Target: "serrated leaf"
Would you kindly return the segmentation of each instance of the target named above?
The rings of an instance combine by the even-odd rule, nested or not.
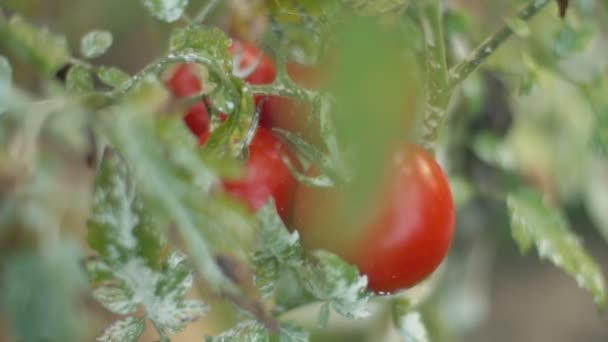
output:
[[[205,342],[240,342],[244,341],[259,342],[270,342],[270,337],[268,331],[263,325],[256,321],[252,320],[244,321],[239,323],[231,329],[215,337],[207,337]]]
[[[0,20],[0,44],[5,44],[17,54],[28,62],[39,71],[48,75],[53,73],[57,70],[67,61],[69,54],[67,42],[64,36],[57,35],[50,33],[47,29],[38,28],[30,24],[17,15],[13,15],[7,23]]]
[[[256,286],[260,291],[265,299],[269,298],[272,294],[275,288],[278,277],[279,268],[278,261],[274,258],[264,258],[257,256],[255,258],[255,269],[254,282]]]
[[[400,316],[396,321],[398,322],[397,326],[397,330],[402,342],[430,342],[428,335],[426,327],[423,321],[420,313],[415,311],[410,311]]]
[[[257,215],[261,223],[261,228],[259,240],[263,248],[260,249],[258,257],[275,257],[281,262],[289,261],[292,257],[300,257],[302,252],[299,243],[299,235],[297,231],[289,232],[278,214],[273,200],[271,199],[258,211]]]
[[[197,320],[208,312],[208,306],[205,304],[197,300],[186,300],[177,307],[172,310],[167,310],[164,314],[164,320],[155,320],[158,327],[170,334],[174,334],[180,331],[188,324]]]
[[[599,266],[586,251],[578,238],[570,229],[569,224],[563,214],[557,209],[548,207],[542,200],[539,194],[527,189],[509,194],[507,198],[507,204],[510,212],[512,232],[514,238],[524,253],[535,245],[541,258],[550,260],[554,264],[576,280],[577,284],[591,293],[597,306],[603,309],[606,301],[606,293],[604,277]]]
[[[104,262],[99,258],[91,258],[84,261],[84,267],[91,283],[96,283],[98,282],[112,280],[113,278],[112,273],[112,269]]]
[[[367,277],[360,276],[357,268],[348,264],[334,254],[320,250],[314,252],[314,256],[317,262],[313,265],[307,265],[306,270],[299,274],[304,287],[316,298],[322,301],[331,302],[332,306],[336,312],[346,317],[357,319],[366,317],[370,315],[367,305],[371,296],[367,291]]]
[[[530,29],[527,22],[519,18],[515,17],[508,17],[504,19],[504,20],[508,27],[512,30],[514,34],[522,38],[528,37],[530,34]]]
[[[163,21],[170,23],[174,22],[181,18],[185,10],[188,5],[188,0],[142,0],[144,7],[149,11],[151,15]]]
[[[172,32],[170,39],[170,49],[172,52],[185,51],[192,51],[209,57],[219,64],[226,73],[232,72],[232,56],[228,49],[231,43],[230,39],[223,31],[216,27],[206,27],[189,25],[183,28],[179,28]]]
[[[288,322],[289,323],[283,323],[280,325],[280,329],[279,342],[309,342],[309,333],[302,329],[302,328]]]
[[[113,43],[113,37],[111,33],[107,31],[98,30],[92,31],[83,36],[81,40],[80,47],[81,54],[86,58],[90,59],[98,57],[105,53]]]
[[[10,64],[7,58],[1,55],[0,56],[0,83],[10,83],[12,79],[12,69]]]
[[[126,315],[134,313],[137,308],[138,303],[133,300],[133,293],[130,291],[121,287],[109,284],[105,284],[93,289],[92,293],[94,298],[107,309],[112,312],[117,314]]]
[[[94,87],[93,84],[93,78],[90,70],[82,66],[76,65],[69,69],[66,78],[66,88],[71,91],[77,93],[83,93],[92,91]]]
[[[138,252],[138,239],[136,233],[137,228],[142,232],[146,232],[142,218],[142,205],[136,201],[135,191],[129,177],[129,171],[125,163],[118,154],[113,153],[106,153],[98,171],[93,203],[93,212],[89,224],[88,237],[89,245],[99,252],[102,257],[111,264],[126,262],[130,257]],[[153,255],[147,261],[153,266],[158,263],[158,255]],[[161,248],[159,242],[152,247],[157,249],[159,254]]]
[[[105,84],[111,87],[116,87],[124,83],[130,78],[129,74],[122,70],[118,68],[114,67],[107,67],[103,66],[98,68],[98,76],[101,81]]]
[[[132,317],[127,318],[113,323],[105,329],[101,336],[96,338],[96,342],[135,342],[144,331],[145,327],[145,323],[144,319],[139,319]]]

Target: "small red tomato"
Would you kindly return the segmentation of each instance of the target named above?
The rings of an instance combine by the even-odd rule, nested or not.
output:
[[[277,210],[282,219],[286,221],[291,213],[293,196],[297,183],[282,159],[284,155],[291,160],[294,165],[298,165],[294,156],[281,141],[268,130],[259,126],[249,147],[249,157],[245,166],[245,172],[242,178],[237,180],[222,180],[224,190],[231,195],[247,204],[253,210],[258,210],[272,197],[275,202]],[[202,134],[199,141],[203,146],[208,138],[209,134]]]
[[[195,95],[202,90],[202,83],[195,73],[194,65],[184,63],[177,66],[169,78],[166,83],[173,95],[178,98],[182,98]],[[209,130],[209,115],[204,102],[200,101],[193,105],[186,113],[183,119],[186,124],[194,135],[199,136]]]
[[[276,76],[276,68],[273,60],[260,49],[254,45],[247,42],[237,40],[233,40],[233,44],[229,47],[229,51],[233,54],[236,63],[234,73],[240,77],[243,77],[247,83],[254,85],[260,85],[269,84],[273,82]],[[263,103],[261,110],[261,121],[265,121],[267,103]],[[255,96],[255,102],[256,106],[265,98],[262,96]]]
[[[353,215],[343,209],[346,198],[344,189],[316,189],[300,184],[297,188],[294,201],[294,225],[299,232],[306,248],[321,248],[336,253],[359,268],[360,272],[368,277],[368,289],[383,293],[390,293],[413,286],[428,276],[440,265],[448,250],[453,237],[455,215],[453,200],[447,179],[440,167],[429,153],[415,145],[400,149],[395,155],[383,190],[378,192],[379,196],[368,199],[370,211],[359,216],[361,220],[349,220]]]
[[[234,40],[228,49],[233,55],[238,63],[239,64],[234,66],[236,75],[243,76],[248,83],[256,85],[269,84],[273,82],[276,76],[276,68],[272,59],[256,46],[244,41]]]
[[[169,89],[175,97],[182,98],[194,95],[198,93],[202,90],[202,85],[201,81],[195,72],[195,66],[190,64],[179,64],[166,82]]]
[[[186,124],[194,135],[199,136],[204,133],[209,131],[210,120],[208,112],[204,102],[200,101],[193,105],[186,113],[183,119]]]

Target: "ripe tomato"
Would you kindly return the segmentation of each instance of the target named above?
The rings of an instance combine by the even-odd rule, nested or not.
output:
[[[178,65],[166,82],[169,89],[175,97],[180,98],[191,96],[198,93],[202,90],[202,82],[196,74],[194,65],[182,63]]]
[[[184,63],[177,66],[169,78],[166,82],[169,89],[175,97],[182,98],[194,95],[198,93],[202,90],[202,82],[196,74],[194,65],[186,64]],[[189,108],[184,117],[184,121],[194,135],[199,136],[209,130],[209,123],[210,123],[208,111],[203,101],[200,101]]]
[[[234,65],[236,75],[244,76],[245,81],[251,84],[259,85],[272,83],[276,76],[276,68],[272,59],[256,46],[244,41],[235,40],[234,39],[228,50],[233,54],[238,65]],[[244,72],[249,71],[248,74]]]
[[[431,274],[439,265],[445,256],[452,241],[454,225],[454,205],[448,182],[440,167],[429,153],[416,146],[409,146],[399,150],[394,156],[385,185],[375,198],[370,200],[369,212],[359,216],[361,220],[348,220],[354,215],[345,210],[345,189],[317,189],[300,184],[296,190],[294,208],[294,226],[300,232],[305,248],[321,248],[334,252],[358,267],[361,273],[367,275],[369,289],[377,292],[390,293],[413,286]]]
[[[235,74],[244,78],[247,83],[254,85],[260,85],[269,84],[273,82],[276,76],[276,68],[272,59],[256,46],[246,42],[237,40],[233,40],[232,44],[229,48],[235,59]],[[261,110],[261,121],[263,121],[267,111],[267,103],[263,103]],[[255,102],[256,106],[265,98],[262,96],[255,96]]]
[[[274,199],[278,213],[285,222],[291,213],[293,196],[297,183],[282,159],[284,155],[291,160],[294,165],[298,165],[297,161],[294,156],[281,141],[268,130],[259,126],[249,147],[249,157],[246,163],[245,173],[241,179],[233,180],[222,180],[224,190],[231,195],[241,200],[253,210],[257,210],[265,204],[271,196]],[[204,146],[208,137],[208,133],[200,136],[200,143]]]

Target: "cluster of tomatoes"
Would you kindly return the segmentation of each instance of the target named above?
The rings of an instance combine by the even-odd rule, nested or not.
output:
[[[301,135],[306,114],[305,106],[286,98],[268,97],[260,104],[261,98],[255,97],[260,107],[259,126],[250,144],[243,178],[236,180],[224,180],[222,184],[225,192],[240,200],[254,211],[260,208],[271,196],[274,200],[278,213],[287,225],[298,230],[306,248],[321,248],[334,252],[358,267],[361,273],[368,277],[368,288],[375,292],[390,293],[413,286],[425,278],[437,268],[447,253],[453,236],[454,210],[452,197],[447,179],[432,155],[416,145],[406,145],[396,151],[387,178],[386,189],[373,199],[369,215],[360,223],[344,220],[348,213],[338,214],[347,198],[342,188],[314,188],[297,182],[282,159],[289,158],[295,166],[299,166],[297,159],[284,143],[272,134],[271,128],[279,127]],[[235,69],[251,71],[244,78],[249,84],[271,84],[277,75],[273,60],[256,46],[235,40],[230,48],[235,58]],[[201,92],[203,85],[194,66],[180,63],[165,82],[175,97],[189,97]],[[206,104],[202,101],[195,104],[185,113],[184,121],[203,146],[209,134],[210,120]],[[299,84],[314,87],[319,72],[288,64],[288,73]],[[343,233],[352,231],[356,236],[345,239],[326,230],[328,222]],[[348,248],[338,248],[338,241],[349,240]],[[344,225],[359,225],[352,228]]]

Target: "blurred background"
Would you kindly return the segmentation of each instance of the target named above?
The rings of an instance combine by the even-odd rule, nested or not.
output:
[[[450,175],[458,205],[458,235],[449,259],[442,271],[439,289],[433,297],[434,309],[428,316],[441,323],[452,335],[464,341],[608,341],[608,327],[605,316],[598,313],[590,295],[577,287],[576,282],[548,262],[540,261],[534,250],[522,257],[511,236],[508,217],[504,204],[496,200],[496,192],[510,182],[516,173],[522,176],[555,203],[564,207],[573,228],[607,275],[608,269],[608,213],[608,159],[594,152],[606,131],[594,121],[599,112],[605,113],[608,103],[606,64],[608,60],[607,7],[603,1],[581,0],[572,4],[570,13],[564,21],[558,19],[556,6],[551,5],[523,32],[512,39],[479,71],[464,84],[452,101],[449,128],[443,131],[440,158]],[[111,51],[95,62],[121,67],[132,74],[166,51],[171,26],[146,15],[138,1],[106,0],[3,0],[0,5],[6,10],[17,12],[32,22],[66,34],[70,46],[76,52],[81,37],[87,32],[96,29],[106,29],[115,36]],[[445,26],[451,65],[496,29],[526,1],[499,0],[483,2],[470,0],[448,0]],[[206,23],[220,26],[234,35],[257,41],[269,26],[264,0],[223,0]],[[14,64],[15,83],[36,91],[36,76],[24,65]],[[202,332],[193,326],[183,333],[182,340],[191,340]],[[190,13],[194,13],[207,1],[190,0]]]

